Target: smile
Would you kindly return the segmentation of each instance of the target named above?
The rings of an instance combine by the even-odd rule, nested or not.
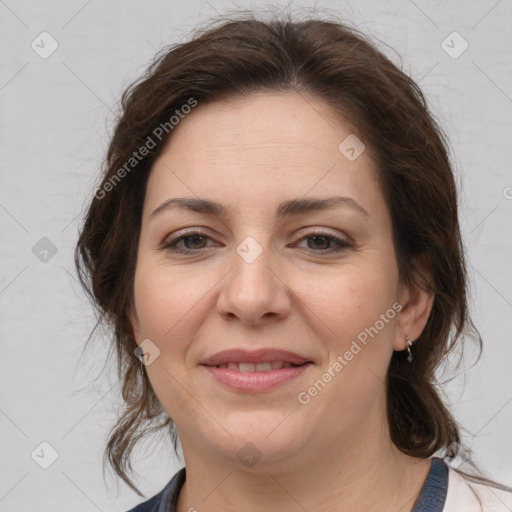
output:
[[[295,365],[289,362],[279,361],[273,361],[275,362],[253,363],[237,363],[233,362],[220,364],[214,367],[232,370],[245,373],[252,372],[266,372],[274,370],[278,370],[282,368],[287,368],[294,367],[302,365]]]
[[[289,383],[300,376],[305,371],[314,364],[309,362],[297,365],[280,361],[276,361],[271,363],[225,363],[214,366],[199,365],[208,371],[210,378],[213,378],[213,383],[218,384],[233,391],[245,393],[254,393],[270,391]]]

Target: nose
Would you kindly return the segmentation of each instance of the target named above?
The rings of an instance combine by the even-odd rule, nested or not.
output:
[[[284,276],[280,274],[276,261],[270,253],[270,249],[265,249],[254,261],[244,257],[243,252],[234,251],[230,263],[232,267],[225,278],[217,301],[218,313],[228,320],[237,319],[245,324],[255,326],[262,325],[266,322],[283,320],[288,315],[291,307],[290,289],[285,282]]]

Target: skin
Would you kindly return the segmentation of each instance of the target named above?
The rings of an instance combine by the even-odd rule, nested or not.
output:
[[[322,100],[290,92],[263,92],[233,101],[198,105],[174,130],[171,138],[152,170],[145,198],[134,286],[134,310],[130,313],[137,344],[148,338],[161,352],[146,370],[156,395],[179,430],[188,477],[178,500],[178,510],[239,511],[410,511],[430,469],[431,461],[405,456],[391,443],[386,416],[385,376],[393,351],[406,349],[405,335],[414,341],[424,329],[434,298],[427,292],[400,284],[392,236],[391,220],[367,150],[350,162],[337,147],[354,129],[334,116]],[[219,351],[237,347],[252,349],[275,347],[296,352],[315,362],[296,379],[265,393],[241,393],[224,388],[198,363]],[[403,307],[307,405],[296,399],[329,369],[364,329],[372,326],[396,301]],[[274,217],[278,203],[291,199],[336,195],[352,198],[367,211],[367,217],[347,205],[278,220]],[[151,218],[151,214],[162,202],[175,197],[204,197],[223,204],[230,212],[226,218],[178,209],[169,209]],[[192,252],[183,256],[161,246],[184,227],[205,230],[208,238],[182,240],[177,246]],[[248,235],[255,239],[263,251],[253,263],[246,262],[235,250]],[[238,451],[250,441],[262,457],[250,468],[237,458]],[[310,238],[320,231],[351,244],[340,252],[327,252],[337,243]]]

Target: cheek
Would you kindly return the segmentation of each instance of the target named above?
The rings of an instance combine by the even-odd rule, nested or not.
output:
[[[326,335],[324,341],[330,366],[341,357],[342,373],[351,377],[347,380],[339,379],[333,387],[354,390],[368,385],[367,380],[369,376],[373,383],[375,374],[384,379],[393,346],[396,311],[393,306],[396,302],[396,282],[397,276],[393,270],[385,261],[372,258],[372,264],[367,260],[365,264],[348,266],[338,273],[335,278],[322,280],[322,286],[310,291],[308,302],[316,304],[316,310],[321,321],[316,323]]]
[[[140,340],[148,339],[158,347],[159,355],[151,364],[144,367],[156,395],[171,418],[180,418],[183,411],[190,411],[190,397],[183,385],[187,380],[187,367],[185,363],[187,351],[199,328],[204,319],[205,312],[201,300],[210,288],[203,275],[185,276],[183,272],[161,266],[141,265],[137,268],[134,285],[135,303],[140,330]]]
[[[306,286],[302,286],[303,292],[302,297],[305,303],[314,306],[320,317],[335,333],[359,330],[374,324],[381,314],[385,313],[392,305],[396,299],[396,276],[389,266],[379,263],[373,265],[365,264],[353,264],[344,266],[335,274],[327,275],[323,278],[313,278]]]
[[[179,340],[190,328],[191,323],[195,317],[194,310],[200,309],[200,301],[209,288],[204,278],[204,274],[187,275],[174,269],[166,269],[162,267],[150,267],[143,264],[136,271],[134,287],[135,304],[142,337],[152,339],[161,349],[176,348],[179,344],[166,344],[165,340]]]
[[[378,394],[382,392],[382,387],[393,348],[394,330],[397,312],[394,274],[384,263],[359,267],[354,266],[330,280],[322,281],[324,285],[315,292],[310,291],[308,301],[316,304],[317,319],[315,325],[325,334],[323,341],[326,353],[322,366],[310,383],[312,388],[303,389],[306,399],[310,398],[325,415],[332,419],[333,424],[339,421],[339,411],[343,410],[345,418],[353,418],[363,415]],[[319,380],[326,383],[325,387],[321,384],[316,384]]]

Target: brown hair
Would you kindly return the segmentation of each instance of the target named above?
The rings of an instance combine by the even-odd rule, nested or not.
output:
[[[76,249],[75,260],[81,281],[97,308],[99,318],[112,328],[125,410],[112,430],[104,456],[119,476],[142,497],[126,472],[131,470],[130,454],[138,440],[162,429],[168,429],[177,450],[178,431],[157,400],[143,367],[133,352],[137,348],[129,318],[133,297],[133,282],[145,189],[153,163],[172,134],[170,127],[156,146],[152,148],[129,169],[126,164],[155,133],[156,127],[169,125],[169,119],[193,99],[200,104],[234,98],[265,90],[291,91],[313,95],[329,105],[333,111],[353,125],[368,148],[379,172],[378,178],[392,217],[394,242],[401,281],[430,288],[435,294],[434,305],[424,331],[414,345],[412,365],[406,361],[406,352],[393,352],[387,376],[387,411],[392,442],[403,452],[423,459],[449,447],[456,455],[460,441],[459,427],[438,393],[435,371],[463,334],[475,334],[481,350],[481,341],[468,315],[466,271],[458,221],[456,189],[446,138],[429,111],[425,99],[417,84],[378,50],[364,35],[340,22],[314,19],[297,22],[275,16],[269,21],[259,20],[252,14],[218,22],[197,34],[191,41],[166,48],[155,59],[143,77],[124,92],[121,103],[122,109],[109,147],[100,187],[91,201]],[[429,283],[415,269],[419,260],[431,271],[432,279]]]

